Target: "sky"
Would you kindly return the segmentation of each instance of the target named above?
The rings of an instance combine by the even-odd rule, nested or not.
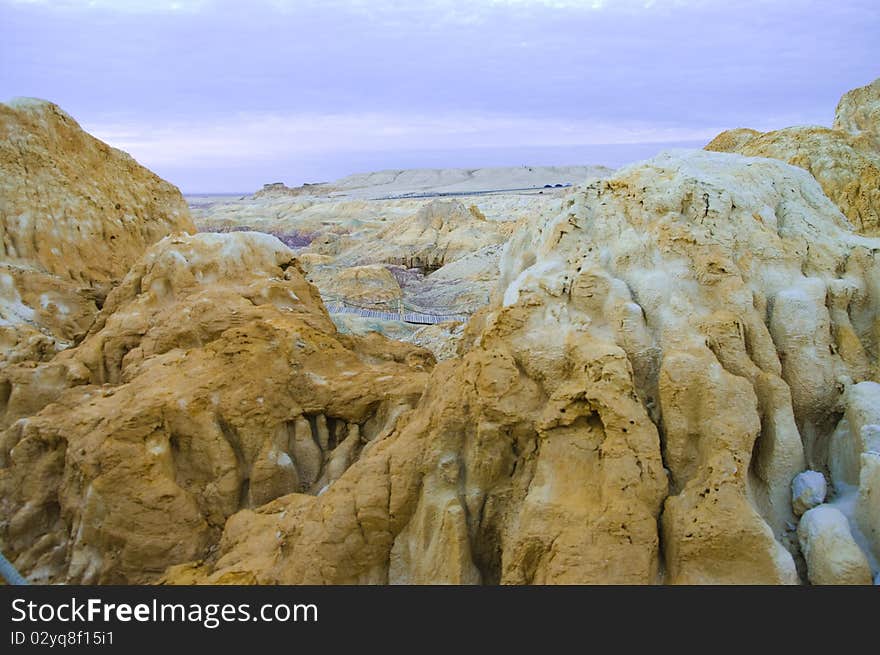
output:
[[[830,125],[841,93],[880,77],[880,3],[876,0],[773,0],[419,0],[0,0],[0,102],[19,96],[41,97],[59,104],[92,134],[123,150],[186,192],[247,192],[277,180],[291,185],[335,179],[351,173],[392,168],[596,164],[617,166],[650,156],[667,147],[700,147],[721,130],[744,126],[765,130],[800,124]]]

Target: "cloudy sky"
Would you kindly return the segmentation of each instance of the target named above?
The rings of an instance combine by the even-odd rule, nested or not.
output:
[[[593,163],[620,165],[670,146],[700,146],[722,129],[739,126],[769,129],[795,124],[830,124],[840,94],[880,76],[880,4],[875,0],[774,0],[468,0],[0,0],[0,101],[16,96],[38,96],[58,103],[92,133],[118,147],[189,192],[250,191],[271,180],[297,184],[382,168]]]

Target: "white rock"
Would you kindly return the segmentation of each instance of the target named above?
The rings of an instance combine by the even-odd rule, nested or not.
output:
[[[851,518],[864,536],[868,548],[873,557],[880,559],[880,382],[865,381],[853,385],[846,391],[844,415],[832,436],[829,445],[829,467],[834,485],[850,485],[858,487],[858,498]]]
[[[837,509],[828,505],[821,505],[807,511],[802,517],[798,530],[799,541],[807,564],[808,576],[811,583],[819,585],[838,584],[871,584],[871,570],[867,559],[854,540],[846,517]]]
[[[861,462],[861,454],[865,452],[880,452],[880,382],[865,381],[851,386],[846,392],[844,417],[832,437],[829,448],[829,465],[833,481],[855,485],[859,485]]]
[[[827,491],[826,482],[823,474],[817,471],[808,470],[801,473],[794,478],[792,482],[792,505],[794,513],[799,516],[808,510],[824,502]]]

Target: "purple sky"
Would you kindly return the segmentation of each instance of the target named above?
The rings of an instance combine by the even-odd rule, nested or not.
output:
[[[830,125],[839,95],[880,76],[880,5],[877,1],[601,0],[313,0],[0,0],[0,101],[16,96],[38,96],[58,103],[92,133],[131,155],[187,192],[248,191],[272,180],[296,184],[382,168],[599,163],[617,165],[645,157],[670,145],[701,145],[723,128],[742,126],[767,129],[806,123]]]

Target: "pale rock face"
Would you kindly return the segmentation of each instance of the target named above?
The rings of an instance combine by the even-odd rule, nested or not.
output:
[[[30,266],[4,262],[0,264],[0,366],[27,361],[45,361],[82,338],[92,323],[98,311],[96,304],[98,296],[92,289],[58,276],[45,273]]]
[[[830,441],[830,469],[833,481],[838,485],[856,488],[857,498],[854,510],[850,518],[864,537],[868,548],[875,559],[880,561],[880,383],[865,380],[848,388],[844,401],[844,414]]]
[[[510,223],[490,221],[474,206],[467,207],[459,200],[435,199],[420,207],[413,215],[395,222],[376,234],[374,239],[349,249],[336,260],[339,265],[351,265],[371,263],[386,263],[433,270],[441,267],[485,246],[501,243],[509,236]]]
[[[97,583],[150,581],[169,564],[203,557],[219,537],[227,518],[243,508],[260,506],[282,495],[314,493],[340,476],[371,440],[383,437],[421,394],[433,359],[426,351],[374,335],[367,339],[338,335],[314,288],[304,280],[291,251],[273,237],[255,233],[167,237],[151,248],[113,291],[85,340],[48,363],[16,369],[4,382],[10,392],[4,422],[11,425],[0,436],[0,482],[5,520],[0,529],[5,552],[24,572],[38,571],[42,581]]]
[[[880,453],[880,382],[865,381],[849,387],[844,399],[844,415],[830,442],[831,455],[830,462],[830,469],[833,480],[850,485],[858,485],[860,480],[862,454],[871,452]]]
[[[340,269],[335,266],[313,266],[307,275],[308,280],[317,286],[325,302],[338,302],[347,303],[351,306],[387,311],[395,311],[399,309],[402,298],[402,292],[399,284],[389,268],[383,265],[376,264],[371,265],[348,267]]]
[[[817,585],[827,585],[846,584],[867,585],[872,583],[870,566],[864,554],[855,543],[846,518],[840,511],[827,505],[821,505],[807,511],[801,519],[798,529],[798,535],[806,563],[810,582]]]
[[[865,452],[861,456],[861,466],[858,497],[855,514],[856,523],[864,536],[875,560],[880,562],[880,451]],[[879,428],[877,436],[880,436]]]
[[[19,99],[0,106],[0,261],[0,361],[45,360],[82,337],[98,309],[96,305],[152,243],[173,232],[194,232],[187,205],[177,188],[145,169],[124,152],[112,148],[84,132],[72,118],[52,103],[31,99]]]
[[[806,471],[797,475],[792,482],[792,505],[795,516],[800,516],[808,510],[824,502],[827,492],[827,488],[825,478],[823,474],[817,471]]]
[[[628,168],[571,195],[568,209],[530,234],[511,240],[503,265],[504,303],[543,305],[550,296],[556,313],[589,334],[600,334],[623,347],[631,360],[639,396],[661,425],[672,488],[663,517],[669,580],[687,582],[741,580],[746,569],[758,580],[793,580],[793,564],[776,540],[786,541],[785,524],[791,520],[790,483],[807,459],[821,467],[827,460],[827,442],[844,387],[837,379],[863,379],[877,364],[865,351],[876,352],[876,240],[855,235],[812,178],[796,168],[766,160],[707,153],[670,153]],[[865,314],[828,312],[826,297],[848,297],[837,289],[850,285],[862,290]],[[854,351],[838,346],[851,330],[860,336]]]
[[[819,127],[792,127],[763,134],[757,132],[748,139],[738,130],[736,138],[725,132],[708,145],[705,149],[727,152],[734,152],[748,156],[779,159],[808,170],[821,185],[824,191],[840,208],[860,233],[876,236],[880,234],[880,148],[860,138],[846,132]]]
[[[445,361],[459,356],[458,347],[464,336],[464,324],[457,322],[445,322],[421,327],[403,340],[427,349],[433,353],[438,361]]]

